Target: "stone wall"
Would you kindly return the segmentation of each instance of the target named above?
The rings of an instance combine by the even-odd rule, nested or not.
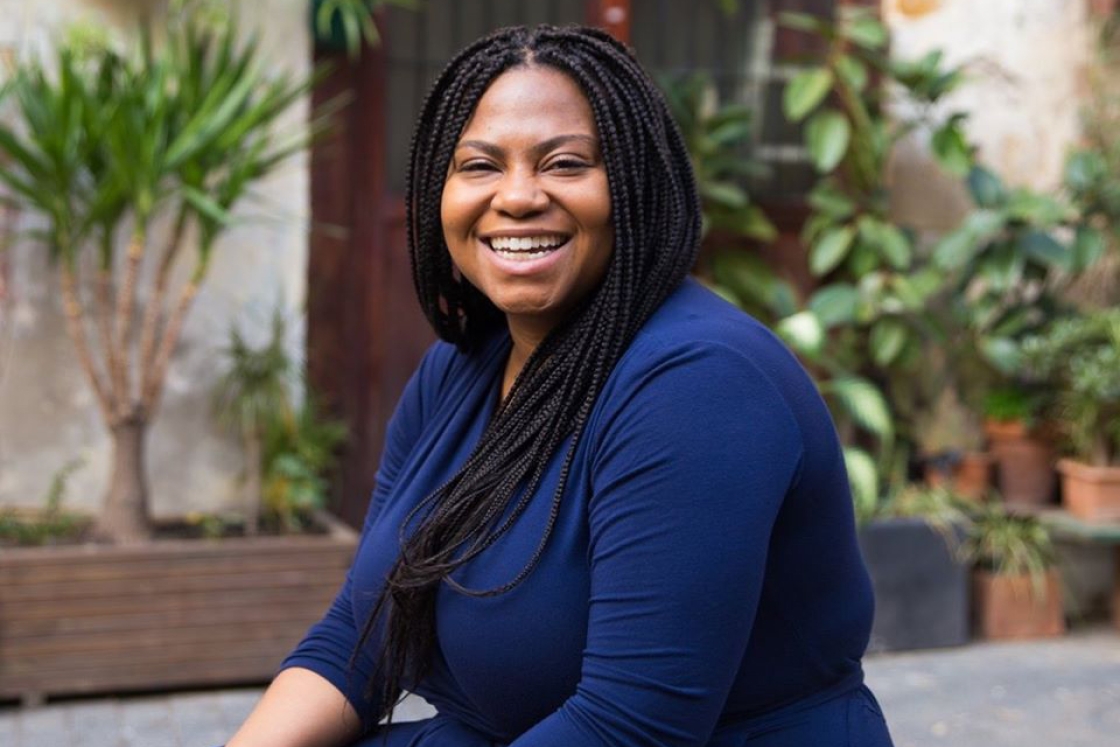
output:
[[[944,102],[946,110],[968,112],[967,133],[978,147],[980,160],[1012,184],[1050,190],[1059,184],[1065,152],[1078,139],[1080,103],[1084,92],[1084,72],[1093,50],[1088,0],[883,0],[883,16],[892,33],[892,55],[904,59],[917,58],[934,49],[944,50],[946,63],[966,65],[969,80]],[[922,146],[913,142],[900,149],[894,171],[897,217],[913,225],[936,230],[953,225],[967,204],[964,194],[942,177],[922,153]]]
[[[309,210],[307,157],[295,157],[259,187],[217,249],[208,278],[191,311],[169,373],[162,405],[148,441],[153,510],[157,516],[179,515],[194,510],[221,510],[237,503],[242,461],[238,445],[219,429],[211,413],[211,392],[222,365],[221,348],[225,345],[231,325],[237,322],[250,338],[258,341],[266,332],[272,310],[280,303],[290,323],[290,351],[299,357],[303,348],[303,315]],[[55,270],[49,266],[44,248],[26,237],[12,244],[3,265],[7,298],[0,312],[0,505],[34,505],[41,502],[54,474],[68,462],[80,458],[84,464],[71,478],[65,501],[73,508],[96,511],[108,480],[110,444],[95,402],[64,328]],[[0,57],[19,58],[47,51],[66,26],[77,21],[100,22],[122,37],[134,32],[138,13],[166,6],[161,0],[0,0]],[[260,30],[266,64],[276,70],[306,73],[311,63],[305,5],[302,0],[255,0],[241,3],[244,26]],[[285,127],[300,127],[307,117],[305,101],[293,110]],[[151,245],[159,246],[165,223],[157,226]],[[25,217],[18,228],[32,227]]]

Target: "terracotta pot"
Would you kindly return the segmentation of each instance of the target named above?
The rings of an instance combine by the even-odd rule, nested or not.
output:
[[[989,639],[1009,639],[1047,637],[1064,635],[1066,628],[1063,613],[1061,580],[1056,570],[1052,569],[1046,573],[1040,594],[1029,574],[1015,575],[999,575],[980,569],[973,571],[973,606],[975,630],[979,636]]]
[[[1099,522],[1120,521],[1120,467],[1101,467],[1090,465],[1070,459],[1060,459],[1057,464],[1057,468],[1062,477],[1062,497],[1064,506],[1073,516],[1089,522]]]
[[[978,452],[965,452],[958,463],[953,465],[950,471],[934,465],[927,465],[925,472],[926,482],[932,486],[947,486],[962,497],[979,500],[985,496],[991,486],[992,457],[986,453]]]
[[[985,430],[990,442],[990,451],[996,463],[996,483],[1005,502],[1012,505],[1029,506],[1043,506],[1052,502],[1058,477],[1054,469],[1054,449],[1048,438],[1027,428],[1022,421],[998,421],[990,420],[985,423]]]

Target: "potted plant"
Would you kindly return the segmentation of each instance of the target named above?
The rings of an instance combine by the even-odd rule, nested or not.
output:
[[[1120,309],[1087,311],[1083,315],[1057,321],[1043,333],[1025,341],[1023,351],[1025,364],[1040,375],[1053,378],[1057,394],[1055,414],[1071,456],[1058,461],[1058,469],[1062,476],[1063,503],[1074,516],[1090,521],[1120,521]]]
[[[1013,514],[998,502],[992,501],[975,508],[966,541],[961,546],[962,556],[974,565],[972,577],[974,619],[976,630],[982,637],[992,639],[1027,638],[1062,635],[1065,631],[1061,580],[1054,565],[1055,559],[1047,529],[1033,516]]]
[[[983,410],[985,417],[984,430],[989,442],[989,448],[996,462],[999,492],[1008,505],[1037,507],[1051,504],[1057,488],[1056,455],[1052,429],[1041,422],[1047,395],[1042,393],[1035,394],[1023,388],[1006,387],[990,391],[984,400]]]
[[[53,59],[19,65],[5,90],[16,122],[0,125],[1,179],[15,201],[40,218],[37,233],[57,266],[69,332],[113,443],[112,475],[95,529],[97,541],[65,546],[5,548],[0,557],[0,698],[18,697],[30,702],[52,695],[266,681],[278,662],[335,593],[356,545],[355,532],[324,515],[319,534],[229,539],[153,538],[144,455],[145,436],[157,411],[180,331],[232,216],[243,198],[290,155],[302,149],[320,122],[286,135],[276,124],[314,82],[271,76],[258,57],[258,44],[240,34],[234,19],[190,1],[177,3],[160,28],[145,27],[127,52],[102,44],[61,44]],[[165,217],[170,228],[166,243],[155,246],[149,227]]]
[[[1099,259],[1099,234],[1082,226],[1076,204],[1024,188],[1009,189],[993,172],[976,165],[968,173],[967,184],[975,207],[958,228],[942,237],[932,251],[935,264],[953,278],[944,305],[945,326],[956,331],[947,338],[949,368],[955,386],[972,411],[985,416],[985,428],[997,466],[997,480],[1003,499],[1014,505],[1041,506],[1051,499],[1055,481],[1052,475],[1053,450],[1045,422],[1038,415],[1046,410],[1052,391],[1045,380],[1023,368],[1020,351],[1023,341],[1056,320],[1076,313],[1074,307],[1065,297],[1065,289]]]

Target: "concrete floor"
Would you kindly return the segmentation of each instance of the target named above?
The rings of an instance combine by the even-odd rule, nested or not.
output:
[[[867,681],[881,702],[897,747],[1120,747],[1120,632],[1103,627],[1051,640],[1010,643],[978,643],[956,649],[870,656],[866,661]],[[215,747],[228,737],[255,703],[260,690],[249,689],[65,702],[34,709],[0,709],[0,747]]]

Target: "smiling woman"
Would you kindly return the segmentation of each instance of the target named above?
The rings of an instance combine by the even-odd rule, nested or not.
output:
[[[391,421],[360,548],[334,604],[301,642],[229,747],[495,747],[689,746],[694,747],[888,747],[891,737],[859,666],[871,626],[871,589],[856,543],[848,483],[834,428],[812,382],[784,346],[762,326],[686,277],[698,249],[700,214],[689,157],[661,96],[629,51],[596,29],[542,27],[505,29],[468,47],[446,67],[426,100],[413,138],[406,206],[414,278],[421,305],[439,337],[411,380]],[[423,696],[439,711],[431,720],[383,725],[406,688]]]
[[[588,101],[571,78],[550,67],[518,67],[500,76],[481,98],[457,145],[442,195],[441,214],[445,238],[452,260],[464,277],[506,315],[513,346],[502,392],[506,394],[530,353],[603,280],[613,249],[610,192],[597,129]]]

